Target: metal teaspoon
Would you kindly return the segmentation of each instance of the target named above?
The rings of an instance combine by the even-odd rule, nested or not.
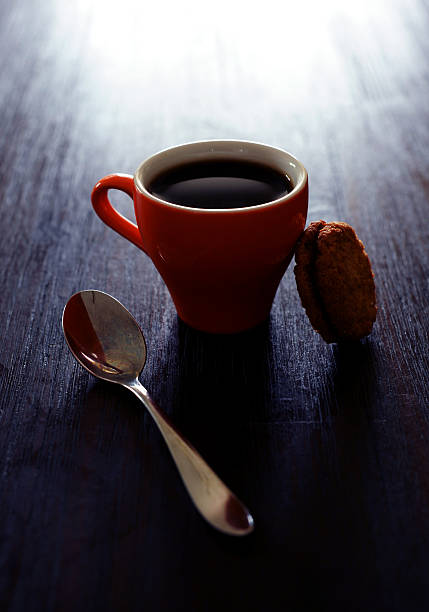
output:
[[[146,343],[138,323],[120,302],[106,293],[95,290],[77,292],[70,298],[65,307],[62,318],[62,326],[67,343],[76,360],[93,375],[104,380],[119,384],[131,390],[144,404],[160,430],[175,462],[187,490],[196,507],[205,519],[214,527],[222,532],[232,535],[245,535],[253,531],[254,525],[253,519],[248,510],[226,486],[207,464],[195,449],[180,433],[164,413],[153,401],[138,379],[146,361]]]

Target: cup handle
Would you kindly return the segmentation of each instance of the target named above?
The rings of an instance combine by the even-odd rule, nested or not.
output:
[[[138,226],[130,221],[116,210],[111,203],[108,197],[108,193],[109,189],[115,189],[123,191],[133,199],[134,195],[134,181],[132,176],[127,174],[112,174],[104,177],[95,185],[91,194],[91,199],[94,210],[104,223],[121,235],[130,241],[146,253]]]

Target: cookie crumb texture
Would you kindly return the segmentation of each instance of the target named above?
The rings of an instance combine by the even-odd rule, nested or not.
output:
[[[296,265],[294,269],[298,291],[303,305],[314,329],[329,343],[343,341],[358,340],[366,336],[371,332],[377,313],[374,277],[369,259],[363,244],[358,238],[354,230],[349,224],[341,222],[326,222],[321,220],[310,224],[303,234],[297,246],[295,254]]]

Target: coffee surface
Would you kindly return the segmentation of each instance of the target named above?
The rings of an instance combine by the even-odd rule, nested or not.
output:
[[[289,177],[266,165],[245,161],[223,160],[188,163],[176,166],[161,173],[152,180],[148,186],[148,191],[157,197],[165,201],[193,208],[224,209],[254,206],[276,200],[292,190],[293,186]]]

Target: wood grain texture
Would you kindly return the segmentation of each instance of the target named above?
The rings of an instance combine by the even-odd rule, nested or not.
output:
[[[370,0],[350,6],[339,1],[287,3],[220,2],[210,7],[195,1],[149,3],[78,0],[74,2],[17,0],[0,4],[0,159],[1,255],[0,348],[0,608],[11,612],[92,611],[321,610],[423,611],[429,607],[429,362],[428,357],[429,281],[429,10],[424,0]],[[230,337],[208,336],[189,329],[178,320],[165,287],[147,257],[103,225],[93,212],[88,198],[94,182],[109,172],[133,172],[142,158],[167,146],[202,138],[242,138],[270,143],[290,150],[307,166],[310,179],[309,218],[350,222],[365,245],[375,272],[379,312],[372,335],[355,347],[327,346],[312,330],[301,307],[290,268],[282,281],[268,323],[248,333]],[[254,514],[257,530],[242,541],[213,532],[192,508],[157,430],[131,394],[93,379],[71,359],[59,325],[63,306],[73,292],[92,287],[112,293],[134,313],[147,338],[149,354],[141,382]],[[117,195],[118,207],[132,215],[129,201]]]

